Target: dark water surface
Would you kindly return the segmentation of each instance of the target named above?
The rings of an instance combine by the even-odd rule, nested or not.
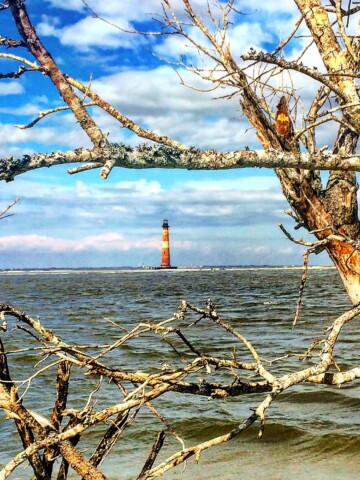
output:
[[[172,316],[182,298],[202,307],[209,297],[213,299],[221,316],[255,344],[263,358],[272,359],[289,352],[303,353],[334,319],[350,306],[336,272],[332,270],[310,270],[301,319],[295,331],[291,328],[301,274],[299,270],[257,270],[104,272],[88,272],[0,274],[0,302],[11,304],[35,317],[70,343],[99,345],[112,342],[124,334],[104,318],[130,329],[139,321],[161,321]],[[268,479],[358,479],[360,475],[360,394],[359,383],[341,388],[312,385],[298,386],[282,395],[268,411],[267,424],[263,440],[257,440],[257,425],[229,443],[202,453],[199,465],[191,460],[182,474],[182,466],[166,474],[165,479]],[[257,395],[220,401],[186,395],[167,394],[153,403],[189,446],[229,431],[250,414],[249,408],[256,406],[265,396]],[[158,431],[163,427],[148,410],[143,409],[134,425],[123,434],[123,438],[103,466],[104,473],[112,480],[136,478]],[[146,370],[145,363],[159,370],[164,363],[173,366],[180,364],[176,355],[160,337],[148,335],[109,355],[108,364],[130,370]],[[237,345],[238,359],[251,361],[243,348],[222,329],[201,321],[197,328],[184,331],[198,348],[206,353],[229,358],[232,348]],[[359,318],[344,328],[335,356],[342,370],[359,364]],[[39,376],[33,383],[24,400],[27,407],[50,414],[49,405],[54,399],[54,376],[52,371]],[[13,430],[13,424],[0,414],[0,464],[4,465],[22,448]],[[26,352],[21,355],[8,355],[13,379],[24,379],[33,373],[33,355]],[[85,405],[87,392],[83,379],[75,376],[69,399],[69,407]],[[27,335],[9,332],[1,335],[8,350],[31,345]],[[96,396],[96,410],[106,405],[108,401],[117,402],[116,390],[105,383]],[[271,367],[274,374],[282,374],[306,365],[291,357]],[[80,445],[90,455],[100,436],[100,431],[87,435]],[[172,438],[168,437],[161,460],[182,447]],[[11,478],[31,479],[31,470],[20,467]]]

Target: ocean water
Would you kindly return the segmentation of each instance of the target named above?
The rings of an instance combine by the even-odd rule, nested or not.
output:
[[[202,308],[209,297],[213,299],[220,315],[254,344],[263,358],[270,360],[288,353],[302,354],[316,338],[322,338],[324,330],[340,314],[351,306],[335,270],[310,270],[304,294],[304,303],[300,320],[296,328],[292,326],[301,275],[300,270],[245,269],[241,270],[189,271],[87,271],[7,273],[0,274],[0,302],[11,304],[35,317],[70,344],[96,346],[110,344],[124,334],[111,321],[128,330],[140,322],[161,321],[171,317],[183,298]],[[360,468],[360,383],[338,387],[311,385],[298,386],[284,393],[268,410],[266,428],[262,441],[257,439],[258,425],[254,426],[227,444],[204,451],[198,464],[191,458],[183,472],[183,465],[165,474],[164,479],[249,479],[265,480],[306,479],[358,479]],[[263,398],[264,394],[216,400],[190,395],[179,395],[170,393],[154,401],[154,405],[188,446],[227,432],[240,423]],[[157,433],[163,426],[148,409],[143,408],[133,425],[124,432],[102,468],[109,479],[135,479],[140,471]],[[103,362],[125,370],[158,371],[163,365],[180,366],[181,361],[170,345],[159,336],[148,334],[111,353]],[[246,351],[234,338],[214,324],[204,320],[189,329],[190,319],[181,323],[181,329],[196,347],[207,354],[228,358],[235,347],[238,360],[252,361]],[[24,397],[24,404],[35,411],[50,414],[55,391],[54,368],[36,377]],[[336,358],[342,370],[359,364],[360,319],[356,318],[344,329],[336,349]],[[36,366],[35,351],[8,354],[13,380],[22,380],[55,359],[51,358]],[[0,466],[4,465],[22,448],[11,423],[0,413]],[[84,407],[89,391],[87,385],[96,386],[97,380],[74,373],[70,390],[68,407]],[[8,332],[1,334],[6,350],[12,352],[24,347],[31,348],[36,344],[23,332],[14,329],[10,321]],[[105,380],[94,396],[96,410],[121,399],[116,389]],[[101,425],[96,431],[87,433],[78,445],[84,454],[90,456],[106,427]],[[290,357],[271,366],[272,373],[280,375],[311,364]],[[175,438],[168,434],[159,461],[182,448]],[[10,478],[15,479],[31,479],[31,469],[20,466]],[[167,337],[188,359],[191,353],[173,337]],[[20,391],[25,393],[25,384]]]

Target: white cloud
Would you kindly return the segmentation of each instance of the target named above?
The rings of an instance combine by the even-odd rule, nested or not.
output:
[[[271,174],[268,176],[257,176],[252,173],[239,177],[234,172],[234,178],[232,179],[202,180],[189,180],[186,184],[185,188],[193,190],[197,190],[212,191],[212,190],[225,191],[235,190],[240,192],[251,191],[255,193],[260,190],[280,192],[279,186],[279,182],[275,175]]]
[[[266,29],[258,22],[243,22],[229,29],[229,30],[227,39],[230,45],[231,52],[235,59],[239,60],[240,55],[244,54],[250,47],[257,49],[261,49],[265,41],[266,42],[270,42],[273,36],[270,29]]]
[[[0,113],[6,113],[18,116],[29,115],[36,117],[41,109],[39,106],[34,103],[27,103],[18,108],[10,107],[0,107]]]
[[[135,48],[144,43],[145,39],[138,35],[133,35],[122,32],[117,26],[123,29],[131,29],[134,21],[138,25],[144,23],[144,30],[148,30],[150,21],[154,18],[161,22],[163,15],[162,4],[161,0],[148,0],[136,3],[136,9],[132,0],[109,0],[105,2],[87,2],[89,6],[100,18],[95,18],[91,10],[85,8],[81,0],[48,0],[51,6],[62,9],[75,11],[85,16],[73,24],[57,25],[52,16],[43,16],[42,22],[37,25],[38,31],[41,35],[57,36],[64,45],[70,45],[77,49],[87,50],[93,48],[114,48],[118,47]],[[252,14],[244,16],[233,13],[230,17],[229,32],[229,38],[233,44],[233,50],[236,55],[242,53],[250,39],[252,46],[260,46],[262,42],[266,41],[280,33],[284,28],[282,24],[285,15],[295,15],[297,10],[291,1],[284,6],[279,2],[263,2],[261,10],[250,7],[248,2],[239,1],[236,8]],[[171,36],[159,39],[155,50],[159,55],[167,58],[184,53],[191,56],[197,55],[195,50],[183,48],[187,41],[178,37]],[[192,0],[191,5],[202,21],[208,26],[213,33],[216,29],[207,11],[207,4],[202,0]],[[185,12],[185,7],[182,0],[173,0],[171,4],[175,14],[180,22],[184,22],[183,27],[190,22]],[[207,38],[197,29],[191,29],[191,35],[199,42],[207,46]],[[222,11],[212,4],[212,13],[216,23],[221,19]],[[161,30],[160,23],[154,21],[151,28],[156,31]],[[266,29],[259,23],[266,21]],[[238,24],[233,27],[233,21]]]
[[[6,82],[2,81],[1,83],[0,81],[0,96],[11,95],[15,95],[24,93],[24,89],[21,83],[17,81],[12,81]]]
[[[36,25],[37,33],[41,36],[56,36],[58,33],[58,28],[61,22],[60,18],[55,16],[43,15],[42,14],[41,21]]]
[[[30,129],[18,129],[14,124],[6,123],[0,123],[0,128],[2,133],[0,139],[0,147],[3,155],[18,155],[19,151],[22,157],[23,154],[30,154],[34,152],[34,143],[42,145],[41,151],[47,151],[52,150],[65,149],[72,149],[80,147],[87,148],[91,146],[91,142],[86,134],[78,125],[75,118],[72,114],[56,114],[44,118],[41,123]],[[36,118],[39,111],[35,105],[31,104],[27,104],[20,108],[21,115],[29,117],[23,119],[22,125],[26,124],[29,120]],[[20,144],[26,146],[19,149]],[[16,115],[16,109],[11,113]],[[20,120],[15,123],[20,124]],[[35,147],[37,152],[39,147]]]
[[[20,253],[24,252],[41,251],[60,253],[70,252],[74,253],[79,252],[89,252],[93,251],[102,252],[126,252],[132,250],[153,250],[158,251],[161,247],[161,237],[151,237],[139,239],[127,238],[123,235],[117,232],[107,232],[98,235],[84,236],[86,237],[76,239],[62,238],[34,234],[28,235],[22,235],[6,236],[0,237],[0,251],[4,252],[17,250]],[[191,248],[193,242],[185,241],[175,241],[171,244],[176,248],[187,250]]]
[[[227,33],[227,44],[229,44],[231,53],[236,60],[239,61],[239,57],[251,47],[260,50],[265,42],[270,42],[273,36],[268,29],[264,29],[260,22],[248,22],[244,21],[236,25],[229,25]],[[183,55],[202,68],[206,65],[210,69],[214,64],[213,60],[202,53],[187,39],[182,36],[170,36],[166,37],[153,48],[154,52],[161,58],[174,62],[179,61]],[[211,54],[213,47],[200,29],[192,28],[190,31],[191,38],[198,44],[208,49]],[[219,37],[218,42],[222,41]],[[202,62],[200,65],[200,58]]]
[[[130,35],[110,26],[106,23],[90,17],[88,17],[73,25],[58,29],[51,34],[53,35],[57,35],[63,45],[74,46],[78,49],[82,49],[86,50],[91,47],[102,48],[102,47],[111,48],[117,48],[121,46],[123,48],[132,48],[143,42],[142,37],[137,36],[136,39]],[[113,19],[114,22],[117,23],[117,19]]]
[[[148,182],[144,179],[140,179],[136,181],[125,181],[119,182],[115,184],[115,189],[119,190],[120,196],[123,192],[132,195],[136,195],[136,197],[141,196],[148,196],[157,195],[161,193],[161,186],[159,182],[155,181]]]
[[[243,250],[244,253],[253,254],[257,255],[260,254],[265,254],[263,253],[269,254],[271,250],[269,246],[261,245],[259,246],[254,246],[256,247],[251,246],[245,247]]]
[[[50,0],[50,5],[57,8],[76,11],[78,13],[83,13],[85,17],[74,23],[61,26],[54,22],[52,18],[44,16],[37,27],[39,34],[46,36],[55,36],[60,39],[62,44],[72,46],[77,49],[86,51],[92,48],[116,48],[121,46],[123,48],[134,48],[144,43],[144,38],[138,35],[132,35],[124,32],[108,23],[107,21],[123,29],[127,29],[131,28],[130,22],[135,21],[139,22],[151,19],[151,12],[160,11],[160,2],[157,0],[148,0],[145,2],[138,2],[135,9],[133,1],[123,0],[120,2],[116,0],[108,0],[107,2],[93,3],[89,1],[88,4],[104,21],[99,18],[94,18],[92,12],[84,6],[84,3],[79,0],[63,1],[65,0]]]
[[[124,180],[93,184],[80,180],[64,185],[37,183],[25,177],[4,186],[0,193],[0,204],[5,207],[14,196],[21,196],[21,201],[14,210],[15,216],[1,223],[0,245],[1,257],[0,268],[5,265],[15,266],[118,265],[158,264],[161,240],[161,223],[163,218],[169,218],[171,229],[171,244],[175,264],[280,263],[284,261],[283,249],[288,247],[287,241],[276,226],[279,221],[286,223],[287,219],[283,212],[286,204],[275,177],[243,177],[234,171],[234,177],[197,180],[186,182],[180,180],[170,182],[145,179],[139,176],[133,180]],[[287,263],[301,263],[301,247],[286,253]]]
[[[224,150],[238,149],[243,148],[247,145],[253,146],[258,144],[255,134],[251,129],[244,135],[249,126],[247,120],[242,117],[236,100],[214,99],[214,96],[222,95],[226,92],[221,89],[215,92],[207,93],[198,92],[180,84],[179,80],[173,69],[167,66],[145,71],[130,70],[93,80],[93,89],[122,112],[145,127],[183,142],[187,145],[202,148],[216,148]],[[114,122],[100,113],[95,113],[104,129],[116,135],[123,135],[119,128],[119,124]],[[209,87],[187,72],[180,71],[186,82],[200,88]],[[142,141],[137,139],[136,143]]]
[[[179,79],[170,67],[165,66],[147,71],[131,70],[93,80],[93,89],[124,113],[144,127],[180,140],[187,145],[202,148],[214,148],[222,150],[242,149],[245,145],[254,146],[259,145],[253,130],[249,130],[244,140],[244,133],[250,125],[241,115],[236,101],[214,100],[213,94],[196,92],[180,84]],[[62,113],[47,116],[35,127],[29,130],[19,130],[8,124],[1,125],[3,133],[0,142],[4,154],[15,154],[19,143],[36,142],[46,145],[53,144],[53,149],[82,147],[90,146],[90,142],[75,120],[71,113]],[[110,140],[135,145],[144,141],[134,135],[130,140],[127,133],[116,120],[98,109],[93,109],[94,117],[105,133],[110,133]],[[30,102],[10,112],[10,107],[3,107],[3,113],[9,112],[18,115],[26,115],[36,118],[38,112],[45,109]],[[185,79],[189,82],[194,79],[187,73],[183,72]],[[195,79],[194,84],[200,87],[201,83]]]
[[[16,182],[6,185],[2,192],[3,204],[10,196],[21,196],[21,203],[17,210],[18,214],[23,216],[25,222],[30,221],[28,229],[32,232],[35,227],[38,233],[46,235],[57,225],[69,232],[69,238],[73,236],[73,224],[79,230],[91,230],[100,232],[105,228],[121,228],[124,232],[133,230],[133,221],[147,228],[156,228],[160,218],[168,213],[180,219],[185,224],[199,223],[200,219],[211,217],[211,222],[206,225],[210,228],[220,222],[226,225],[237,223],[240,228],[252,224],[270,223],[283,215],[282,210],[286,205],[276,179],[262,180],[268,177],[239,179],[237,174],[233,180],[225,180],[217,179],[200,181],[180,182],[167,186],[164,181],[162,185],[157,181],[148,181],[142,178],[132,181],[128,180],[104,185],[87,184],[78,179],[73,186],[48,185],[20,179]],[[36,205],[41,206],[38,212]]]
[[[80,12],[85,9],[85,7],[84,3],[80,0],[46,0],[52,7],[61,8],[59,9],[69,10],[80,11]]]
[[[298,9],[295,2],[289,1],[284,2],[277,0],[268,0],[265,2],[261,2],[261,6],[259,6],[255,3],[249,3],[248,0],[237,0],[234,4],[234,9],[240,11],[246,15],[250,15],[255,18],[259,16],[264,12],[268,15],[269,14],[274,14],[283,15],[294,14],[298,12]],[[271,15],[267,17],[271,20]]]
[[[97,2],[93,0],[88,0],[87,3],[94,12],[100,16],[122,17],[127,22],[135,20],[139,21],[143,21],[148,19],[155,14],[162,13],[161,0],[148,0],[137,3],[135,8],[133,0],[109,0],[105,2]],[[80,12],[85,11],[88,15],[90,11],[89,11],[81,0],[45,0],[53,7]],[[184,5],[182,0],[173,0],[171,3],[176,13],[180,15],[184,13]],[[206,10],[203,0],[193,0],[192,4],[197,11],[200,8],[204,13]]]
[[[0,139],[0,145],[3,150],[7,147],[5,147],[8,143],[24,144],[28,143],[32,141],[37,141],[48,145],[52,144],[56,141],[58,137],[58,133],[55,129],[49,128],[40,128],[32,130],[24,130],[18,129],[12,125],[8,124],[0,124],[0,128],[2,133]]]

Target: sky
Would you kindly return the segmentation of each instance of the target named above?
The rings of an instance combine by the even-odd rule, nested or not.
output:
[[[303,247],[290,243],[277,226],[281,222],[293,233],[294,222],[283,212],[288,207],[276,177],[271,170],[257,169],[194,172],[178,170],[138,170],[114,169],[107,180],[101,180],[98,169],[71,176],[66,173],[67,165],[25,173],[12,182],[0,184],[0,212],[16,198],[21,199],[12,210],[13,216],[0,221],[0,268],[111,267],[159,265],[161,258],[161,228],[164,217],[169,220],[172,264],[177,266],[204,265],[302,265]],[[186,55],[189,61],[198,62],[197,53],[177,36],[145,37],[124,32],[93,16],[81,0],[32,0],[27,3],[28,12],[38,34],[55,59],[62,71],[86,83],[91,79],[92,89],[142,126],[171,137],[189,146],[226,151],[260,147],[255,134],[240,111],[238,97],[232,99],[216,98],[226,93],[219,91],[205,93],[183,85],[180,79],[198,89],[204,88],[202,82],[178,65],[181,55]],[[47,116],[32,129],[20,130],[14,126],[28,124],[42,111],[62,105],[62,100],[49,79],[37,72],[30,72],[16,80],[0,80],[0,157],[92,146],[69,111]],[[269,49],[289,34],[299,14],[293,1],[246,2],[238,0],[235,8],[247,15],[237,15],[229,29],[229,39],[234,57],[238,58],[250,48]],[[156,27],[152,21],[161,12],[160,0],[145,0],[134,4],[133,0],[97,2],[89,0],[88,4],[100,16],[121,27],[150,31]],[[98,109],[92,108],[91,113],[104,131],[109,133],[109,140],[136,146],[140,140]],[[3,37],[18,38],[9,11],[1,13]],[[291,81],[298,86],[304,105],[308,103],[314,87],[295,75]],[[17,63],[1,58],[1,73],[16,70]],[[304,40],[300,38],[287,53],[292,58],[301,50]],[[311,48],[304,58],[313,66],[321,63]],[[34,60],[23,49],[7,50],[3,47],[2,52],[16,54]],[[206,0],[194,0],[193,5],[205,16]],[[328,128],[320,131],[320,142],[332,142]],[[312,264],[330,264],[329,258],[324,255],[313,258]],[[182,16],[181,0],[173,0],[177,13]],[[287,77],[275,81],[291,82]],[[301,230],[293,235],[303,235]]]

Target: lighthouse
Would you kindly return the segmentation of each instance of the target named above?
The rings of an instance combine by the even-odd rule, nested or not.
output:
[[[168,220],[164,218],[162,228],[162,251],[161,264],[161,268],[172,268],[170,262],[170,254],[169,233],[169,229]]]

